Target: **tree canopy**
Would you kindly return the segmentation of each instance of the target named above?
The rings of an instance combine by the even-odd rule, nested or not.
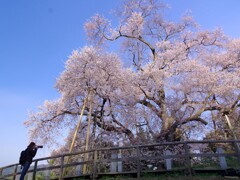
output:
[[[148,142],[171,141],[176,141],[189,138],[189,134],[196,132],[204,138],[209,131],[224,131],[223,115],[229,115],[239,126],[240,88],[240,39],[232,39],[228,37],[219,29],[211,31],[200,29],[197,24],[189,14],[184,15],[179,23],[167,19],[163,13],[167,6],[156,0],[126,0],[116,13],[120,22],[114,27],[109,20],[102,15],[97,14],[85,23],[85,29],[90,45],[74,51],[66,62],[65,69],[58,78],[55,86],[61,95],[57,101],[47,101],[40,107],[38,112],[33,112],[25,122],[30,129],[31,137],[38,142],[51,144],[57,140],[63,129],[71,128],[76,126],[85,99],[89,91],[92,91],[93,103],[93,109],[91,113],[91,140],[97,142],[102,135],[110,137],[115,142],[114,135],[125,138],[130,144],[139,143],[139,138],[148,137]],[[85,118],[80,129],[79,136],[84,139],[86,131],[87,118]],[[84,117],[88,116],[90,103],[89,102],[84,110]],[[121,44],[120,49],[113,53],[111,49],[116,48],[114,42]],[[139,136],[139,128],[144,135]],[[197,128],[202,130],[197,132]]]

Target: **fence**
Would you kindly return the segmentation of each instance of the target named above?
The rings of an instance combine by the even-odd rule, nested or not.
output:
[[[240,169],[240,152],[238,144],[240,140],[211,140],[207,141],[197,141],[175,142],[171,142],[152,144],[109,148],[93,149],[88,151],[80,152],[68,153],[55,156],[47,157],[34,160],[31,167],[26,175],[26,179],[30,180],[51,179],[57,179],[61,180],[66,179],[72,179],[75,177],[80,177],[88,179],[98,179],[103,176],[124,175],[130,175],[139,179],[146,173],[153,173],[157,174],[161,173],[181,171],[188,175],[192,175],[193,173],[215,171],[223,171],[230,168],[238,170]],[[0,168],[0,179],[19,179],[21,169],[19,164],[14,164]]]

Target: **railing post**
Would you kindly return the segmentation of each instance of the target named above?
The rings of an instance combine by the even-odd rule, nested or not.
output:
[[[0,177],[2,177],[3,176],[2,171],[3,173],[3,168],[0,168]]]
[[[94,152],[94,156],[93,160],[94,158],[93,163],[93,168],[92,179],[95,180],[96,179],[96,175],[97,171],[96,173],[97,169],[97,154],[98,156],[97,151],[95,148]]]
[[[234,143],[237,155],[239,167],[239,171],[240,169],[240,151],[238,143],[235,139],[234,142]]]
[[[62,155],[61,158],[61,163],[60,167],[61,165],[60,170],[60,175],[59,180],[62,180],[63,175],[63,171],[64,167],[63,169],[64,163],[64,155]]]
[[[191,168],[191,163],[190,154],[189,147],[187,143],[188,142],[184,142],[185,156],[185,162],[187,174],[191,176],[192,175]]]
[[[45,179],[48,180],[50,180],[50,173],[51,175],[50,169],[47,169],[46,175]],[[49,165],[48,166],[49,168]]]
[[[17,179],[16,178],[17,171],[18,167],[18,165],[16,165],[14,171],[13,180]]]
[[[36,160],[34,164],[33,174],[32,179],[33,180],[35,180],[36,175],[37,165],[38,161]]]
[[[140,162],[141,164],[140,157],[140,153],[139,146],[137,146],[137,179],[140,180],[141,172],[141,165]]]

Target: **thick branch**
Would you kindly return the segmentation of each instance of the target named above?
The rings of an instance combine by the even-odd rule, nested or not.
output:
[[[189,118],[188,118],[181,122],[180,124],[183,125],[189,122],[196,121],[200,122],[205,125],[206,125],[209,123],[207,122],[203,119],[199,117],[191,117]]]
[[[156,115],[160,118],[162,118],[160,114],[159,115],[159,110],[153,105],[148,101],[145,99],[139,101],[137,102],[147,107],[153,111],[153,113],[154,111]]]
[[[129,139],[132,143],[134,140],[134,136],[130,130],[126,128],[122,127],[117,127],[109,123],[107,123],[96,121],[96,123],[98,126],[99,127],[105,130],[106,131],[121,133],[125,133],[129,138]]]
[[[153,60],[155,61],[156,59],[156,55],[155,48],[148,42],[143,39],[142,36],[135,37],[135,36],[126,35],[122,34],[119,30],[119,36],[116,37],[112,39],[113,38],[109,38],[103,33],[104,38],[106,38],[108,40],[112,41],[116,40],[121,37],[129,38],[132,39],[136,39],[143,43],[149,47],[151,51],[153,56]]]
[[[56,118],[62,115],[70,114],[71,115],[78,115],[81,113],[77,112],[77,113],[65,110],[66,111],[63,111],[55,115],[51,118],[46,120],[41,120],[41,123],[47,123],[52,121]],[[83,114],[86,115],[87,115],[87,113]]]

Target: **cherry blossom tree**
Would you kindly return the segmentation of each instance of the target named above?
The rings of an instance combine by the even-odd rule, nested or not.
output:
[[[60,99],[56,101],[46,101],[39,111],[31,114],[25,124],[30,127],[31,137],[37,140],[51,143],[55,142],[57,135],[61,133],[63,129],[75,126],[85,99],[90,91],[92,95],[93,112],[89,111],[90,101],[84,111],[84,116],[91,115],[91,124],[92,140],[98,140],[100,134],[111,135],[127,138],[130,143],[137,143],[139,126],[148,136],[149,141],[174,141],[183,139],[188,130],[193,132],[195,126],[203,127],[201,136],[209,126],[205,126],[212,123],[211,112],[220,116],[239,112],[240,102],[240,40],[226,37],[219,28],[213,31],[201,30],[189,14],[184,15],[179,23],[167,19],[163,13],[167,6],[156,0],[127,0],[116,14],[119,18],[119,24],[113,27],[110,20],[98,14],[85,23],[86,32],[91,46],[87,46],[79,50],[74,51],[67,61],[64,71],[57,80],[56,87],[61,95]],[[85,139],[86,127],[86,121],[84,121],[80,133]],[[111,53],[112,49],[116,47],[113,42],[121,44],[119,51]],[[126,66],[130,62],[130,67]]]

